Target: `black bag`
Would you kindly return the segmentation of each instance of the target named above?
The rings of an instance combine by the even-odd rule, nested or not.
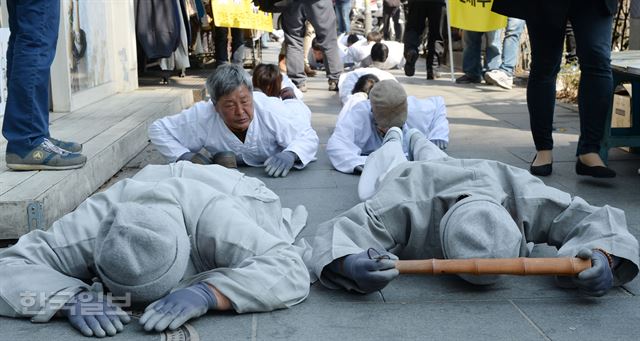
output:
[[[261,11],[271,13],[278,13],[283,12],[285,8],[295,0],[252,0],[255,5],[258,6]]]

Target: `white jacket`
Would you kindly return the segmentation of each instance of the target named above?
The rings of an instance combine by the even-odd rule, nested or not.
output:
[[[296,163],[295,167],[300,169],[316,159],[319,140],[310,123],[310,110],[301,100],[295,99],[283,100],[273,97],[269,97],[260,92],[253,92],[254,114],[243,143],[226,126],[220,114],[217,113],[211,101],[199,102],[178,114],[159,119],[150,126],[148,131],[151,142],[157,147],[158,151],[170,161],[175,161],[186,152],[198,152],[203,148],[212,154],[222,151],[233,151],[238,159],[251,166],[260,167],[268,157],[284,150],[294,152],[302,163]]]
[[[370,101],[351,95],[350,100],[355,102],[355,104],[350,103],[345,105],[338,118],[334,132],[328,141],[326,149],[332,165],[339,171],[346,173],[352,173],[357,165],[364,165],[367,155],[379,148],[382,144],[382,139],[376,130],[371,112]],[[408,117],[403,129],[405,133],[412,128],[418,129],[430,140],[443,140],[448,142],[449,129],[444,98],[437,96],[423,99],[419,99],[413,96],[408,96]],[[404,152],[408,153],[408,139],[404,138]]]

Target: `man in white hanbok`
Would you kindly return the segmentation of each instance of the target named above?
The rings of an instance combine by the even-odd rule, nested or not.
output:
[[[346,105],[339,115],[336,127],[327,144],[327,152],[332,165],[339,171],[346,173],[360,172],[368,155],[381,146],[383,137],[388,129],[395,126],[401,128],[405,133],[412,128],[416,128],[425,134],[427,138],[437,144],[443,149],[447,147],[449,139],[449,130],[444,99],[438,96],[424,99],[419,99],[413,96],[407,97],[405,90],[399,83],[393,80],[381,80],[372,87],[368,101],[352,95],[350,99],[354,104]],[[408,146],[404,146],[404,151],[408,152]]]
[[[0,252],[0,315],[10,317],[28,317],[33,322],[48,322],[57,312],[67,318],[72,326],[87,336],[102,337],[120,332],[131,319],[122,309],[146,308],[139,321],[147,331],[160,331],[177,328],[190,319],[218,310],[233,310],[238,313],[270,311],[289,307],[303,301],[309,292],[309,274],[301,258],[291,244],[306,222],[307,213],[302,205],[292,210],[281,207],[279,198],[260,181],[234,170],[215,165],[202,166],[184,161],[167,165],[147,166],[133,178],[120,181],[105,191],[91,196],[74,211],[54,222],[48,231],[37,230],[21,237],[17,244]]]
[[[171,162],[181,160],[185,160],[204,164],[211,163],[210,159],[199,153],[204,148],[215,158],[218,153],[232,153],[236,161],[250,166],[259,167],[264,166],[267,173],[273,177],[286,176],[291,168],[302,169],[310,162],[315,160],[319,139],[310,122],[311,111],[300,99],[294,98],[284,100],[267,96],[261,92],[253,92],[252,80],[242,67],[234,64],[220,65],[208,78],[206,84],[212,100],[200,102],[178,114],[157,120],[149,128],[149,137],[159,152]]]

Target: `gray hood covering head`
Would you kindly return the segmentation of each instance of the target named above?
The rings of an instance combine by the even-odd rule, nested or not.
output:
[[[161,298],[175,288],[184,275],[190,255],[190,243],[184,225],[164,211],[151,207],[133,203],[115,204],[110,213],[102,222],[95,241],[94,257],[97,271],[103,282],[115,296],[122,297],[130,293],[132,302],[150,302]]]
[[[406,92],[400,83],[394,80],[388,79],[379,82],[374,85],[369,93],[369,97],[374,120],[380,128],[402,127],[407,119],[407,111],[408,105]]]
[[[448,259],[491,258],[509,258],[518,257],[523,237],[517,225],[506,209],[499,203],[492,199],[480,196],[470,196],[459,201],[450,208],[443,217],[440,224],[440,233],[444,257]],[[460,277],[469,282],[481,285],[493,284],[499,277],[495,275],[478,276],[472,275],[461,275]]]

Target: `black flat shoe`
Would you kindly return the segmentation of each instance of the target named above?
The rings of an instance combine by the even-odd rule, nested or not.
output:
[[[532,166],[535,161],[536,157],[535,156],[531,163],[530,168],[530,172],[532,175],[541,176],[547,176],[551,175],[552,171],[552,163],[536,166]]]
[[[616,177],[616,172],[611,169],[607,167],[601,166],[588,166],[584,164],[578,159],[576,163],[575,170],[578,175],[591,176],[597,178],[611,178]]]

